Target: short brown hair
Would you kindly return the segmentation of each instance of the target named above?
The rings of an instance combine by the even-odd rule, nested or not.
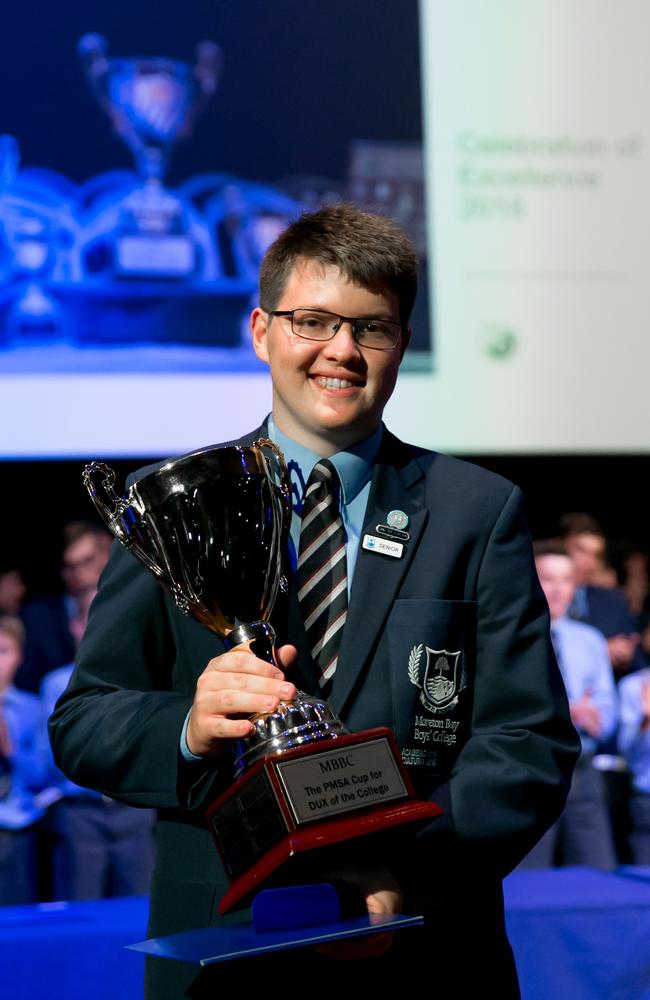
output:
[[[4,633],[14,640],[21,651],[24,649],[25,639],[25,629],[21,620],[17,616],[5,615],[0,617],[0,633]]]
[[[418,258],[414,247],[407,235],[395,222],[385,217],[364,212],[352,204],[341,202],[324,207],[315,212],[304,214],[286,228],[267,250],[261,265],[259,277],[259,295],[261,308],[268,312],[276,308],[293,268],[301,257],[315,261],[324,266],[334,266],[352,282],[369,289],[388,289],[398,296],[401,326],[407,326],[417,292]]]
[[[604,533],[598,521],[592,515],[581,512],[572,512],[562,516],[559,523],[561,532],[564,538],[580,534],[587,534],[599,536],[604,538]]]
[[[64,550],[70,547],[82,538],[89,536],[96,540],[104,541],[107,537],[110,538],[107,531],[100,526],[92,522],[79,520],[66,523],[63,528],[63,546]]]
[[[562,556],[570,558],[569,554],[562,539],[554,538],[538,540],[533,542],[533,552],[535,560],[544,556]]]

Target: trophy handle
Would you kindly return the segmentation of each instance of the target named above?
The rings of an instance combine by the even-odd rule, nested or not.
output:
[[[264,461],[269,479],[273,482],[275,472],[279,481],[279,490],[282,503],[282,519],[283,529],[282,533],[283,547],[288,539],[292,510],[292,500],[290,480],[287,465],[282,451],[274,442],[266,438],[259,438],[253,443],[253,447],[258,449]],[[263,448],[269,448],[275,461],[275,468],[272,467]]]
[[[292,499],[290,479],[285,459],[281,450],[271,439],[261,438],[254,442],[253,447],[257,449],[262,459],[270,483],[272,500],[275,511],[276,521],[279,520],[279,529],[276,536],[275,553],[275,566],[271,569],[273,583],[270,591],[269,614],[277,595],[278,586],[286,593],[287,583],[283,570],[285,555],[288,544],[292,512]],[[258,638],[254,651],[257,656],[279,666],[275,652],[275,633],[269,625],[270,633],[262,638]],[[270,454],[264,452],[265,447]]]
[[[85,466],[83,473],[83,482],[91,497],[95,506],[111,533],[129,549],[152,572],[159,578],[164,579],[164,571],[148,552],[147,548],[138,541],[138,528],[142,528],[142,521],[132,502],[131,496],[120,496],[114,489],[115,471],[103,462],[94,461]],[[187,613],[187,607],[182,605],[182,595],[172,594],[183,613]]]
[[[127,500],[116,493],[114,489],[115,477],[115,471],[103,462],[94,461],[85,466],[83,473],[83,482],[102,518],[113,534],[121,538],[122,533],[116,530],[116,519],[120,517],[128,504]]]

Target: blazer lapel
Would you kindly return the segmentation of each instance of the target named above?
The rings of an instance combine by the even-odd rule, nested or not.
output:
[[[428,511],[423,505],[423,474],[415,456],[387,431],[375,468],[354,575],[347,618],[343,634],[330,702],[335,711],[342,712],[371,655],[399,588],[412,560],[428,517]],[[376,535],[376,525],[386,523],[386,516],[393,508],[408,514],[409,541],[405,542],[402,557],[396,558],[362,549],[363,536],[367,533]]]

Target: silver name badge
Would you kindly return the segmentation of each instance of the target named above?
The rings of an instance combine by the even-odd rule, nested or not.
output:
[[[385,538],[388,538],[394,541],[408,541],[410,537],[409,533],[399,529],[391,528],[389,525],[377,524],[376,529],[377,534]]]
[[[395,558],[399,558],[402,556],[404,547],[402,543],[397,542],[373,535],[367,534],[364,536],[362,546],[364,550],[376,552]]]

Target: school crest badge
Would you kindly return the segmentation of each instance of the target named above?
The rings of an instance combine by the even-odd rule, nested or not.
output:
[[[409,655],[408,672],[411,683],[420,689],[420,700],[424,708],[433,714],[444,713],[450,710],[457,704],[461,678],[462,651],[435,650],[421,643],[412,648]],[[423,671],[420,665],[424,654],[426,654]]]

